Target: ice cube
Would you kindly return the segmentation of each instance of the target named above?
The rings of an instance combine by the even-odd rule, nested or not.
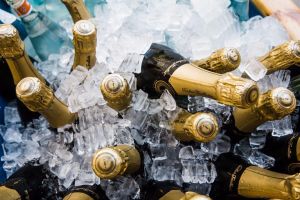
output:
[[[247,64],[245,68],[246,68],[245,71],[246,73],[252,80],[257,81],[261,79],[266,75],[267,71],[266,67],[261,63],[255,59],[251,59]]]

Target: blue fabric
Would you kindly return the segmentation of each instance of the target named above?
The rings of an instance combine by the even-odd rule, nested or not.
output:
[[[0,124],[4,124],[4,108],[6,104],[5,100],[0,96]],[[4,182],[6,179],[6,175],[4,171],[2,165],[3,167],[3,163],[4,162],[0,161],[0,183]],[[0,134],[0,158],[3,154],[3,148],[2,150],[3,139]]]

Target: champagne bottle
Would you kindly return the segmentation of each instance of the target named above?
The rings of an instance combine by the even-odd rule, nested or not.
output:
[[[191,140],[198,142],[209,142],[213,140],[217,135],[219,132],[219,125],[217,117],[214,114],[210,113],[199,112],[194,114],[189,113],[189,112],[184,111],[180,113],[179,113],[178,117],[172,122],[172,132],[177,139],[181,141],[193,141]]]
[[[116,111],[120,111],[125,109],[129,106],[132,99],[132,93],[129,87],[127,80],[118,74],[110,74],[104,78],[100,86],[100,89],[104,98],[107,101],[107,105],[116,110]]]
[[[33,8],[44,14],[49,18],[55,22],[58,23],[69,18],[70,17],[67,9],[61,1],[62,0],[28,0],[31,4]]]
[[[268,134],[265,145],[262,151],[264,153],[275,158],[275,164],[274,169],[290,173],[292,172],[299,171],[300,165],[300,139],[299,141],[300,135],[298,134],[292,134],[288,135],[279,137],[275,137]]]
[[[73,28],[73,34],[74,38],[73,41],[75,50],[75,54],[73,66],[72,68],[74,69],[79,65],[84,67],[88,69],[90,69],[95,65],[96,61],[96,47],[97,43],[96,32],[96,28],[94,24],[87,20],[81,20],[76,22]]]
[[[296,106],[296,99],[293,93],[289,90],[285,88],[280,87],[268,91],[265,93],[260,95],[258,100],[256,104],[249,108],[245,109],[236,108],[233,112],[235,127],[241,132],[246,133],[250,133],[256,129],[260,125],[267,121],[278,120],[290,114],[295,110]]]
[[[47,179],[53,183],[58,184],[56,179],[51,176],[49,171],[48,171],[42,166],[32,166],[28,164],[22,167],[9,177],[7,181],[2,185],[0,185],[0,200],[33,200],[42,199],[46,198],[50,196],[49,192],[51,192],[48,187],[45,187]]]
[[[57,98],[55,96],[52,89],[38,79],[34,77],[28,77],[21,80],[16,87],[16,92],[17,96],[28,108],[30,110],[34,112],[38,112],[44,116],[52,127],[57,128],[71,123],[75,120],[77,115],[75,113],[71,113],[68,109],[68,107]]]
[[[116,145],[118,146],[103,148],[99,150],[94,154],[92,162],[92,167],[95,174],[99,177],[103,179],[113,179],[117,177],[122,175],[131,174],[139,170],[141,163],[141,158],[139,153],[134,146],[128,145]]]
[[[42,82],[46,82],[43,78],[39,73],[34,67],[29,57],[25,51],[24,46],[24,44],[19,35],[17,31],[12,25],[8,24],[4,24],[0,25],[0,56],[6,59],[6,61],[8,64],[14,80],[14,83],[17,84],[22,79],[26,77],[36,77],[42,81]]]
[[[72,17],[74,23],[75,23],[80,20],[87,20],[91,18],[91,16],[84,3],[83,0],[61,0],[65,5],[67,8],[69,12]]]
[[[182,191],[178,190],[172,190],[170,191],[158,200],[210,200],[212,199],[207,196],[198,194],[194,192],[189,192],[183,193]]]
[[[240,55],[237,49],[233,48],[221,48],[223,49],[219,49],[211,54],[209,57],[202,59],[193,61],[192,63],[197,66],[210,71],[218,73],[224,73],[232,71],[236,69],[239,65],[241,61]]]
[[[249,18],[249,0],[231,0],[231,8],[232,6],[234,10],[236,15],[238,16],[240,21],[247,21]]]
[[[70,189],[63,199],[64,200],[109,200],[102,188],[100,186],[96,185],[88,186],[90,185],[81,185],[83,186],[72,187],[74,188]]]
[[[218,175],[218,176],[213,185],[211,193],[211,197],[214,199],[224,199],[225,195],[239,196],[249,198],[278,199],[287,200],[295,200],[300,198],[300,185],[300,175],[298,174],[291,175],[274,172],[269,170],[253,166],[248,165],[245,161],[234,155],[230,153],[226,153],[219,156],[219,157],[215,163]]]
[[[188,61],[168,47],[158,44],[152,44],[149,50],[146,53],[142,65],[141,73],[136,75],[137,77],[137,87],[148,93],[151,98],[159,98],[160,94],[166,89],[177,98],[181,96],[204,96],[212,98],[224,104],[245,108],[249,107],[257,101],[258,95],[258,88],[254,81],[235,76],[229,73],[227,74],[217,74],[200,68],[188,62]]]
[[[60,54],[60,50],[61,46],[66,45],[72,48],[72,43],[65,30],[65,29],[60,26],[56,23],[52,21],[46,16],[40,12],[33,9],[30,3],[26,0],[6,0],[6,2],[12,6],[21,19],[35,49],[38,55],[41,60],[46,60],[50,54]]]
[[[266,67],[267,71],[267,74],[269,74],[279,70],[286,69],[291,66],[295,64],[299,64],[300,62],[300,41],[293,41],[293,40],[284,43],[274,48],[269,52],[265,55],[257,59]]]

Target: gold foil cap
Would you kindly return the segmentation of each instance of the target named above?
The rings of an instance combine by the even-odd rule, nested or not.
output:
[[[129,87],[127,80],[121,76],[117,74],[111,74],[107,76],[106,76],[102,82],[100,88],[101,91],[105,100],[107,101],[109,106],[118,111],[122,110],[128,107],[131,101],[132,97],[132,93]]]
[[[293,93],[289,90],[285,88],[280,87],[275,89],[274,89],[267,92],[261,96],[259,100],[257,110],[263,115],[265,119],[270,120],[275,120],[280,119],[290,114],[295,110],[296,106],[296,99]]]
[[[195,141],[202,142],[208,142],[213,140],[219,132],[219,125],[216,116],[210,113],[196,113],[187,118],[187,119],[184,125],[184,129],[188,135],[190,135]]]
[[[94,24],[88,20],[81,20],[77,22],[76,22],[73,28],[74,41],[74,45],[75,49],[81,53],[95,53],[96,49],[97,42],[96,41],[96,28]]]
[[[269,74],[278,70],[286,69],[287,68],[292,65],[300,63],[300,41],[293,41],[293,40],[284,43],[276,47],[269,52],[265,55],[260,58],[259,59],[260,62],[266,67],[268,71],[267,73]]]
[[[233,48],[222,48],[212,53],[208,58],[199,60],[197,61],[193,61],[193,64],[197,65],[197,66],[210,71],[218,73],[224,73],[235,70],[240,64],[241,60],[240,55],[237,49]]]
[[[191,192],[186,192],[185,195],[186,196],[182,199],[180,200],[211,200],[211,198],[207,196],[198,194],[199,193]]]
[[[259,93],[258,87],[255,82],[249,79],[238,77],[230,73],[229,73],[217,82],[217,87],[218,101],[227,105],[229,105],[241,108],[247,108],[256,103],[258,99]]]
[[[31,111],[36,112],[42,111],[47,109],[50,105],[54,97],[53,92],[53,91],[37,78],[35,77],[26,77],[19,82],[16,87],[16,92],[17,96]]]
[[[74,23],[75,23],[80,20],[87,20],[91,18],[91,16],[84,3],[83,0],[61,0],[65,5],[67,8],[69,12],[72,17]]]
[[[18,32],[15,27],[9,24],[1,24],[0,27],[0,56],[7,59],[8,58],[12,58],[19,57],[24,55],[24,44],[20,37]]]
[[[92,167],[95,174],[99,177],[105,179],[112,179],[117,177],[123,175],[126,170],[128,166],[128,162],[127,162],[129,158],[127,157],[126,153],[121,150],[117,148],[104,148],[99,150],[94,154],[92,163]]]

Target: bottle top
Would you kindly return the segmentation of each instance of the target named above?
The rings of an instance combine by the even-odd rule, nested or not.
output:
[[[296,107],[296,99],[293,93],[289,90],[285,88],[280,87],[274,89],[270,91],[269,96],[270,94],[270,111],[266,111],[262,110],[263,113],[267,119],[274,119],[275,116],[277,120],[293,112]],[[262,102],[267,101],[268,101],[267,97],[263,98],[262,97]]]
[[[76,22],[73,28],[74,42],[74,46],[77,52],[82,53],[95,53],[96,49],[97,42],[96,37],[96,30],[97,32],[95,25],[91,22],[87,20],[81,20],[77,22]]]
[[[132,93],[129,87],[127,80],[121,76],[117,74],[111,74],[107,76],[106,76],[102,82],[100,88],[104,98],[108,103],[111,107],[117,110],[121,110],[127,107],[130,103],[132,97]]]
[[[0,50],[0,56],[4,58],[12,58],[22,56],[24,55],[24,44],[20,37],[18,32],[15,27],[9,24],[1,24],[0,27],[0,45],[1,43]]]
[[[19,82],[16,87],[16,92],[17,96],[30,110],[35,112],[40,111],[42,111],[48,108],[54,98],[53,91],[49,88],[37,78],[35,77],[26,77]]]
[[[225,48],[224,53],[225,51],[225,56],[231,64],[235,65],[235,66],[240,64],[240,55],[237,49],[233,48]]]
[[[297,41],[291,41],[289,45],[289,48],[293,54],[293,55],[299,59],[300,59],[300,42],[299,40]]]
[[[32,7],[30,3],[26,0],[6,0],[7,3],[11,6],[12,6],[13,10],[14,8],[18,15],[19,16],[25,16],[29,14],[32,10]]]
[[[95,33],[96,29],[95,25],[91,22],[88,20],[81,20],[77,22],[76,22],[74,26],[74,32],[81,35],[90,35],[94,33]]]
[[[210,113],[197,113],[195,114],[190,116],[186,121],[184,129],[188,131],[188,133],[192,134],[192,136],[195,140],[203,142],[208,142],[214,139],[218,133],[219,131],[219,127],[217,118],[212,114]]]
[[[93,170],[98,177],[105,179],[111,179],[123,174],[126,170],[128,166],[127,162],[128,158],[125,152],[120,149],[116,148],[118,147],[114,147],[112,148],[104,148],[99,150],[95,153],[93,157],[92,166]]]

